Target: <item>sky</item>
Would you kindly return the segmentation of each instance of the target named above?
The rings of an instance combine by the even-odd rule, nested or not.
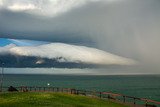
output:
[[[49,42],[44,41],[40,41],[26,40],[22,40],[12,39],[4,38],[0,38],[0,47],[2,47],[12,44],[14,44],[18,46],[36,46],[49,43]]]
[[[135,72],[139,71],[145,74],[146,72],[153,73],[160,73],[160,69],[159,65],[160,61],[160,47],[159,49],[160,32],[159,28],[160,28],[160,0],[78,0],[80,1],[74,0],[0,0],[0,46],[3,47],[10,43],[14,44],[13,40],[24,42],[17,46],[31,46],[44,45],[48,43],[64,43],[65,45],[78,46],[83,46],[92,48],[109,53],[114,55],[133,60],[138,63],[136,67],[131,67],[130,71]],[[1,39],[3,38],[9,38],[7,39]]]

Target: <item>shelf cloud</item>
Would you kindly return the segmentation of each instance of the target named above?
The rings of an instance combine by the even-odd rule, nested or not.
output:
[[[128,58],[133,59],[137,61],[141,64],[141,69],[136,71],[149,72],[159,72],[160,66],[159,68],[160,58],[159,56],[160,52],[159,44],[160,38],[160,10],[160,0],[77,0],[14,0],[0,0],[0,38],[23,39],[52,42],[54,43],[56,42],[75,45],[82,45],[87,47],[91,47],[108,52],[112,53],[118,56],[122,56]],[[19,49],[24,49],[24,47],[15,47]],[[133,68],[133,72],[134,71],[137,67]]]
[[[65,62],[80,63],[92,64],[101,65],[133,65],[137,62],[131,59],[118,56],[104,51],[93,48],[82,46],[71,45],[62,43],[49,43],[51,44],[47,44],[36,46],[17,46],[13,44],[8,45],[3,47],[0,47],[0,54],[9,54],[23,56],[38,57],[43,58],[54,59],[61,58],[57,61],[61,62]],[[39,62],[36,63],[40,63],[40,60]]]

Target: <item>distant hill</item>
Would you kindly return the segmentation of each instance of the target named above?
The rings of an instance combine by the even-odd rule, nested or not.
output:
[[[61,57],[52,59],[37,57],[26,56],[22,56],[16,55],[7,54],[5,55],[0,55],[0,66],[9,67],[9,68],[12,67],[16,67],[20,68],[27,67],[33,68],[37,67],[41,68],[39,67],[49,67],[64,68],[89,68],[100,67],[100,65],[89,64],[78,62],[80,63],[70,62],[61,62],[60,59],[64,59],[63,60],[65,59]],[[4,65],[1,64],[4,63]]]

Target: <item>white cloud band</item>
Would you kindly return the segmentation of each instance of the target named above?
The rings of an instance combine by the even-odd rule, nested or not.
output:
[[[122,57],[108,53],[104,51],[93,48],[91,48],[83,46],[79,46],[71,45],[60,43],[50,43],[52,44],[48,44],[37,46],[26,46],[20,47],[13,45],[14,44],[8,46],[2,47],[0,49],[0,53],[3,54],[3,53],[7,53],[24,56],[32,56],[46,58],[52,59],[57,58],[62,58],[58,61],[63,62],[67,62],[84,63],[90,64],[107,65],[113,65],[111,64],[118,65],[132,65],[136,63],[135,61],[127,58]]]

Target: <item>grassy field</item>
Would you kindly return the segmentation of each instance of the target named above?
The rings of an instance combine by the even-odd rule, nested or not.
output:
[[[61,93],[40,93],[29,92],[25,93],[1,93],[0,96],[0,107],[128,107],[126,106],[109,101],[103,100],[100,99],[87,97],[83,96],[73,95]]]

